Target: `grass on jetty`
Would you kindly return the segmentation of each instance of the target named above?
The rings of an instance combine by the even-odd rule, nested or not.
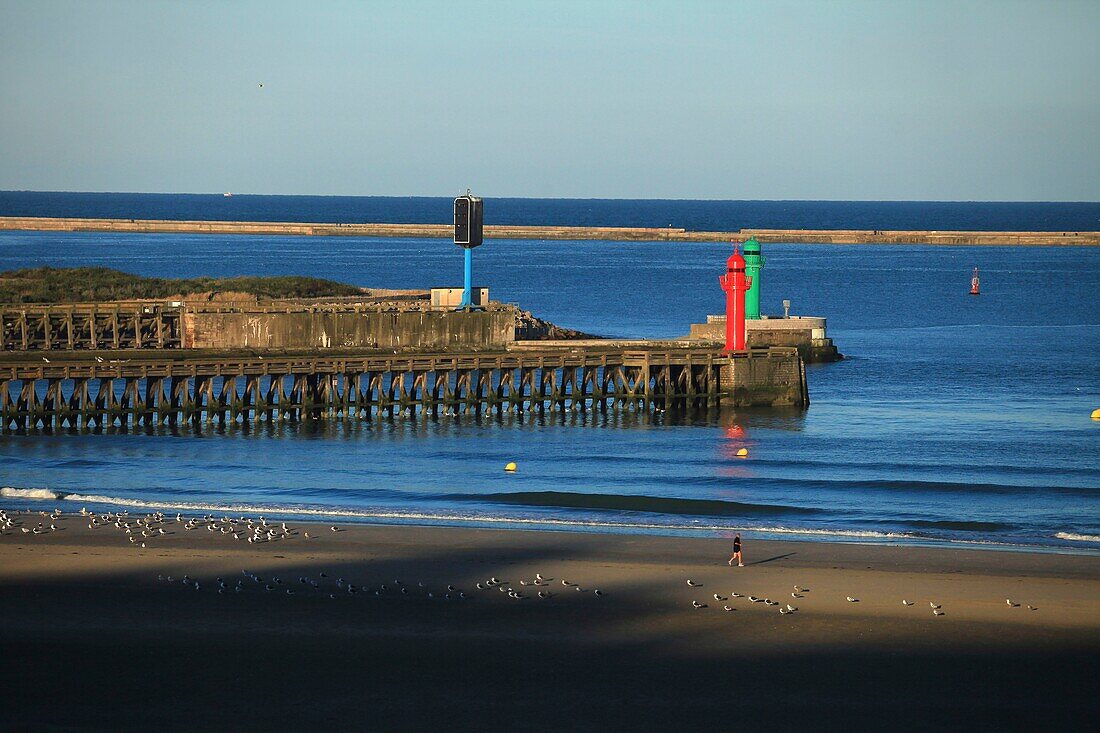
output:
[[[363,291],[358,287],[324,279],[296,276],[213,278],[205,277],[186,279],[150,278],[102,267],[62,268],[41,267],[0,272],[0,303],[52,303],[99,302],[119,300],[155,299],[223,292],[244,293],[264,298],[306,298],[359,295]]]

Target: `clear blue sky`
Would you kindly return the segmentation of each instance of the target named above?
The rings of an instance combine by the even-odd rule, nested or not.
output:
[[[1100,1],[988,0],[833,2],[461,2],[68,2],[0,0],[0,189],[388,195],[450,195],[469,187],[486,196],[759,199],[1100,200]]]

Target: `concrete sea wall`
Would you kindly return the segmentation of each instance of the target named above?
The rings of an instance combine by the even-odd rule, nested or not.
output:
[[[704,232],[673,228],[530,226],[488,225],[484,229],[484,237],[494,239],[514,239],[705,242],[743,240],[753,237],[762,243],[907,244],[1017,246],[1100,246],[1100,232],[1027,232],[828,230],[743,229],[733,231]],[[319,223],[198,221],[21,217],[0,217],[0,230],[75,231],[294,235],[323,236],[452,238],[453,226],[446,224]]]
[[[334,348],[423,349],[436,350],[502,348],[514,340],[514,319],[510,313],[496,312],[447,313],[441,312],[291,312],[224,312],[186,311],[183,316],[183,348],[225,349],[240,348],[271,349]]]

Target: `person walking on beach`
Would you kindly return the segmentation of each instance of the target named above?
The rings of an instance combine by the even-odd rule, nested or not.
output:
[[[744,564],[742,554],[742,545],[740,533],[736,533],[733,542],[733,553],[728,563],[731,567],[736,558],[739,567],[744,567]]]

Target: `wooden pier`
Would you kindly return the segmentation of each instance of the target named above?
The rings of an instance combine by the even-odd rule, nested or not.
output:
[[[772,347],[728,355],[711,349],[558,349],[459,354],[383,354],[362,351],[282,353],[257,351],[214,353],[190,350],[125,350],[8,352],[0,355],[0,421],[4,432],[16,431],[214,423],[222,424],[327,419],[362,420],[539,411],[605,411],[610,409],[717,408],[721,405],[805,407],[808,403],[804,365],[795,348]]]

